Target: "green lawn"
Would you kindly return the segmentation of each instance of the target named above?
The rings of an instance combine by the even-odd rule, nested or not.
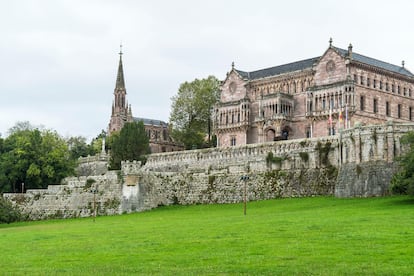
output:
[[[84,275],[127,275],[132,274],[155,275],[350,275],[414,275],[414,199],[407,197],[372,198],[366,199],[340,199],[328,197],[285,199],[254,202],[248,203],[247,216],[243,215],[243,204],[180,206],[164,207],[148,212],[119,216],[93,218],[19,223],[0,226],[0,274],[48,275],[53,274]]]

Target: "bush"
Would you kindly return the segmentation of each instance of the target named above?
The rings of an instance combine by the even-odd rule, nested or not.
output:
[[[401,138],[401,144],[406,145],[410,148],[407,152],[397,159],[400,163],[400,170],[393,177],[391,181],[391,192],[395,194],[403,194],[414,195],[414,132],[409,132]]]
[[[6,199],[2,196],[0,196],[0,223],[9,223],[14,222],[20,220],[21,216],[20,212],[10,201]]]

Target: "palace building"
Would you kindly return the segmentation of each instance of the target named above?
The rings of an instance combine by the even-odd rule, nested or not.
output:
[[[333,46],[331,38],[328,48],[322,56],[250,72],[235,69],[234,64],[222,83],[220,100],[214,109],[213,121],[218,147],[224,147],[280,140],[335,135],[341,130],[359,125],[380,124],[390,120],[397,122],[409,122],[413,120],[414,97],[414,75],[402,65],[398,66],[353,52],[351,43],[347,50]]]
[[[108,127],[108,134],[118,131],[120,131],[126,122],[142,121],[149,139],[149,143],[152,153],[168,152],[182,150],[183,147],[175,143],[169,135],[169,131],[168,124],[160,120],[144,118],[133,117],[131,105],[128,105],[126,98],[126,92],[123,69],[122,58],[123,54],[121,50],[119,54],[120,55],[116,83],[114,91],[114,98],[112,106],[112,111],[110,121]]]

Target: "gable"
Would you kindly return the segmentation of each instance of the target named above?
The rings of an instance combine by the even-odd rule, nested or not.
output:
[[[221,89],[220,102],[225,103],[223,102],[228,102],[240,100],[244,98],[245,98],[247,90],[245,86],[246,82],[246,81],[242,79],[242,77],[237,71],[233,69],[229,74],[224,82],[221,87]]]
[[[315,67],[315,74],[314,79],[315,85],[319,86],[346,80],[346,67],[345,58],[331,47],[324,54],[321,58],[318,63]]]

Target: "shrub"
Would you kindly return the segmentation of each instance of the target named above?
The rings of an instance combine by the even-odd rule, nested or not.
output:
[[[308,162],[309,158],[309,154],[306,152],[299,152],[299,155],[302,160],[302,161],[307,162]]]
[[[0,223],[9,223],[14,222],[20,220],[21,216],[20,212],[17,207],[13,206],[13,204],[2,196],[0,196]]]

